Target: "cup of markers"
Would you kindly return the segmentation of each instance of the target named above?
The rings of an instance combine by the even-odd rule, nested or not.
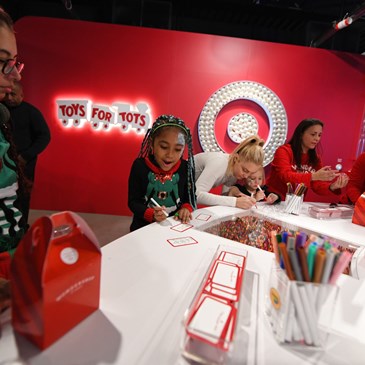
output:
[[[303,232],[285,232],[279,234],[271,231],[271,240],[275,253],[267,296],[266,311],[275,337],[280,344],[311,349],[324,349],[326,344],[339,289],[335,282],[347,267],[351,259],[351,255],[348,251],[339,252],[330,242],[314,242]]]
[[[304,198],[304,194],[306,190],[306,186],[302,183],[298,184],[294,192],[292,189],[292,187],[290,183],[288,183],[288,191],[286,195],[285,202],[285,213],[297,215],[300,213],[303,203]]]

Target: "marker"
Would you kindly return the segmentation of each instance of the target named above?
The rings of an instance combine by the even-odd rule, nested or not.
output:
[[[315,242],[313,242],[309,245],[307,254],[308,270],[310,279],[312,279],[313,275],[314,267],[314,263],[317,249],[318,249],[317,243]]]
[[[315,283],[321,283],[321,281],[325,264],[326,260],[326,253],[325,249],[321,248],[319,248],[316,253],[316,256],[314,266],[314,270],[313,277],[312,281]]]
[[[335,284],[338,278],[343,272],[347,266],[350,261],[352,256],[348,251],[345,251],[341,253],[341,254],[333,269],[333,271],[329,281],[329,284]]]
[[[297,254],[295,248],[295,239],[293,236],[289,236],[287,240],[287,249],[289,257],[289,259],[291,263],[296,280],[300,281],[304,281],[301,273],[298,259]]]
[[[258,189],[262,192],[263,192],[262,187],[261,189],[260,185],[258,185]],[[267,199],[265,194],[264,198],[265,202]]]
[[[150,201],[157,207],[163,208],[153,199],[155,198],[150,198]],[[169,217],[169,214],[164,210],[162,210],[166,217]]]

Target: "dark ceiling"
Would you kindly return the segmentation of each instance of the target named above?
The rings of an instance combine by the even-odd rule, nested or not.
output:
[[[341,0],[208,0],[46,0],[42,1],[28,0],[5,0],[0,3],[11,15],[15,21],[20,18],[27,15],[76,19],[89,21],[159,28],[228,36],[298,45],[315,47],[357,53],[365,53],[365,1]],[[353,19],[351,24],[346,28],[336,31],[334,25],[349,16]]]

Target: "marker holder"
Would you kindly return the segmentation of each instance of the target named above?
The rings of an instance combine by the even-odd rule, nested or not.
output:
[[[303,203],[304,195],[288,194],[287,193],[285,200],[285,207],[284,212],[290,214],[298,215],[300,214]]]
[[[266,307],[266,313],[268,317],[275,337],[278,342],[285,346],[319,350],[324,350],[328,337],[334,310],[338,295],[339,287],[334,285],[289,280],[285,271],[274,260],[267,294]]]

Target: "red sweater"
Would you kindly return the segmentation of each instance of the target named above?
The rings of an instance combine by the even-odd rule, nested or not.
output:
[[[356,202],[362,193],[365,192],[365,151],[357,159],[354,164],[352,168],[349,176],[349,180],[346,191],[347,196],[352,203],[356,203]]]
[[[307,188],[309,187],[316,193],[320,195],[334,194],[338,195],[342,192],[339,188],[333,192],[328,188],[332,182],[318,181],[311,181],[311,173],[323,168],[321,160],[314,166],[308,164],[309,157],[307,153],[302,153],[301,165],[297,166],[294,160],[293,152],[290,144],[286,144],[281,146],[276,150],[273,161],[272,160],[270,174],[267,180],[268,189],[280,195],[282,200],[284,200],[287,190],[287,183],[290,182],[295,190],[296,185],[303,182]]]

